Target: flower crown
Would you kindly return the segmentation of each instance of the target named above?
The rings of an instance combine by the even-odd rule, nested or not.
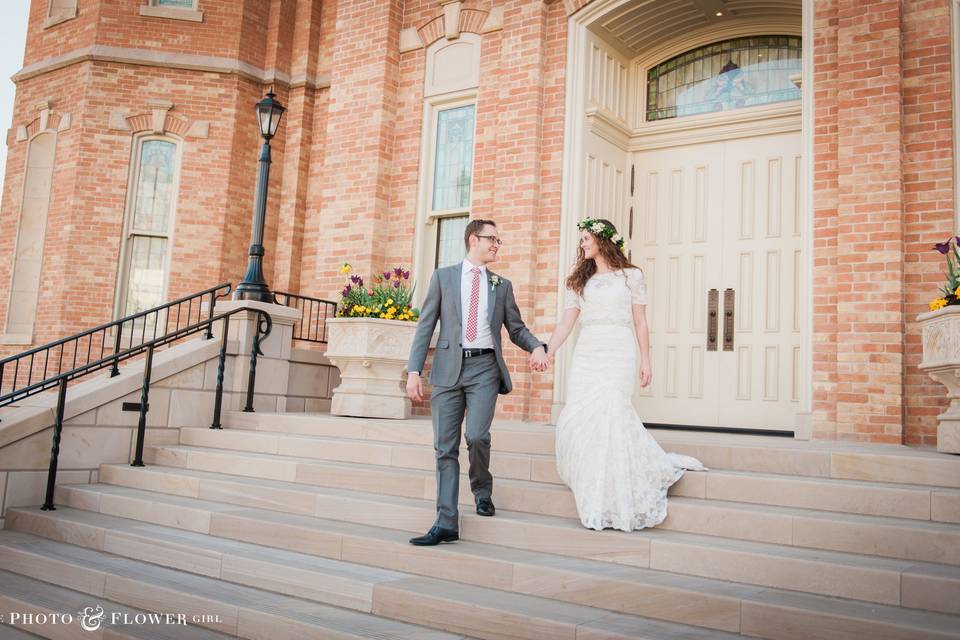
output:
[[[623,237],[611,226],[598,219],[592,218],[586,218],[578,223],[578,229],[582,231],[584,230],[588,231],[594,235],[611,241],[622,251],[625,245]]]

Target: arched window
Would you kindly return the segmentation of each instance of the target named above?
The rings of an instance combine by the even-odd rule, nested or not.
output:
[[[647,122],[698,114],[732,110],[747,107],[800,99],[800,90],[790,78],[801,72],[801,38],[797,36],[770,35],[738,38],[711,44],[684,53],[651,68],[647,73]]]
[[[126,316],[161,304],[164,300],[169,264],[170,243],[177,192],[179,165],[178,143],[167,138],[145,137],[137,140],[131,168],[130,194],[128,198],[118,302],[118,316]]]

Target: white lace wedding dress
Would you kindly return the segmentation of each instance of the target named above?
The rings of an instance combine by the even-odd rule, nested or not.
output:
[[[667,517],[667,489],[682,477],[685,469],[703,470],[703,466],[694,458],[665,452],[644,427],[630,400],[640,371],[632,312],[632,304],[647,304],[643,273],[638,268],[624,271],[596,275],[589,279],[580,297],[568,289],[565,306],[579,308],[581,330],[574,351],[567,383],[566,404],[559,417],[556,428],[556,457],[559,476],[573,491],[582,525],[592,529],[613,528],[628,531],[657,525]]]

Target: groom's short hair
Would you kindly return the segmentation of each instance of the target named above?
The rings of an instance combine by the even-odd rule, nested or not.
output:
[[[468,252],[470,248],[470,244],[469,240],[472,235],[480,236],[484,226],[489,225],[496,227],[496,223],[492,220],[480,219],[473,219],[468,224],[464,233],[464,240],[466,249]]]

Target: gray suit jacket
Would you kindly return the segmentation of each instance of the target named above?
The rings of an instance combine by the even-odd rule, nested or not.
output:
[[[422,372],[431,338],[438,320],[441,326],[429,382],[436,386],[452,386],[459,378],[462,362],[462,317],[461,286],[462,262],[436,270],[432,275],[427,294],[421,309],[420,316],[407,367],[408,371]],[[488,319],[501,376],[500,394],[506,394],[512,390],[512,383],[502,355],[501,328],[506,325],[511,341],[529,353],[544,344],[530,332],[524,324],[514,296],[511,282],[487,269],[488,278],[484,285],[488,287]],[[501,283],[495,287],[489,280],[498,277]]]

